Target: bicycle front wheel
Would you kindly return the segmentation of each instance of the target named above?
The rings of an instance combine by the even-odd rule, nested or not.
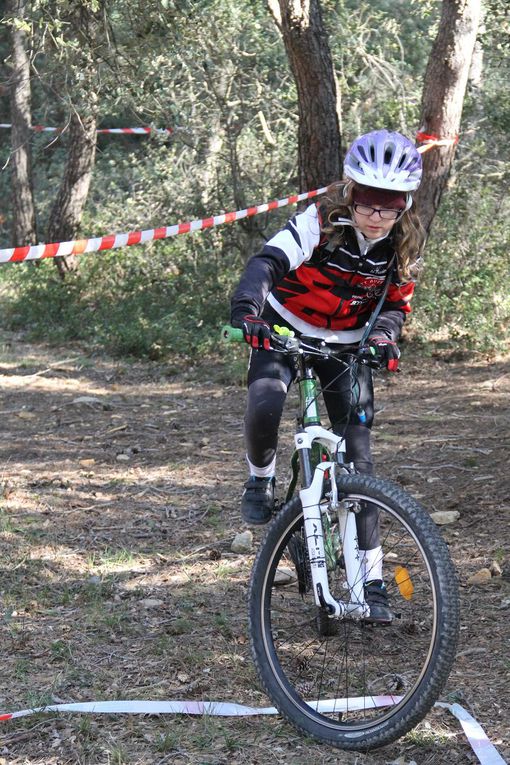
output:
[[[352,475],[339,479],[339,496],[353,508],[368,502],[377,509],[379,539],[382,549],[384,578],[394,619],[391,624],[382,626],[351,618],[332,620],[315,605],[300,500],[295,498],[285,505],[270,525],[255,561],[250,583],[250,626],[252,654],[263,687],[283,717],[305,734],[343,749],[366,751],[389,743],[403,735],[422,719],[437,699],[445,683],[455,656],[459,616],[457,580],[447,547],[425,509],[396,485],[370,476]],[[347,598],[343,557],[340,553],[333,564],[328,562],[329,587],[333,596],[340,601]]]

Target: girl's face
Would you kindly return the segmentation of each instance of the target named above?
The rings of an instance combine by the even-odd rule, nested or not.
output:
[[[391,213],[398,213],[397,217],[393,219],[382,218],[379,214],[379,210],[390,210],[377,205],[369,207],[365,205],[355,204],[353,207],[353,220],[357,227],[367,239],[376,239],[381,238],[389,234],[396,222],[401,211],[392,210]]]

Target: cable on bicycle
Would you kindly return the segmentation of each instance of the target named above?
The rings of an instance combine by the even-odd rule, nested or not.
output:
[[[331,357],[340,364],[342,364],[345,368],[328,383],[324,386],[318,387],[316,395],[306,404],[305,414],[310,406],[319,400],[320,395],[332,387],[344,374],[352,372],[352,370],[355,364],[360,362],[354,357],[353,361],[349,363],[339,359],[336,355],[332,354]],[[361,389],[358,381],[354,375],[352,382],[351,391],[351,400],[350,411],[356,411],[356,409],[359,404]],[[336,434],[345,439],[345,431],[350,422],[346,422],[344,425],[343,431]],[[356,403],[353,404],[352,396],[356,387],[358,390]],[[319,352],[314,355],[323,356]]]

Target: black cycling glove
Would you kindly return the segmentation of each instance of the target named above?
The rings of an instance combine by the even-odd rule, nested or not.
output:
[[[381,365],[386,367],[389,371],[396,372],[398,369],[399,359],[401,354],[396,342],[393,341],[383,336],[374,336],[368,338],[368,345],[374,349],[378,358],[379,358]]]
[[[254,315],[245,315],[234,323],[242,328],[245,341],[254,349],[262,348],[265,350],[270,350],[271,327],[262,319]]]

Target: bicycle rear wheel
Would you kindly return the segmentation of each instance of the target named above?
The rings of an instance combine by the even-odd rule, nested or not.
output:
[[[330,620],[317,609],[313,596],[300,499],[295,498],[285,505],[270,525],[254,563],[250,584],[250,626],[252,654],[263,687],[283,717],[305,734],[340,748],[365,751],[387,744],[403,735],[422,719],[437,699],[445,683],[455,656],[459,616],[457,578],[445,544],[424,508],[394,484],[370,476],[352,475],[340,478],[339,491],[343,501],[356,504],[373,503],[379,512],[379,536],[383,554],[383,574],[395,619],[390,625],[381,626],[351,619]],[[343,557],[339,555],[335,565],[328,564],[331,594],[339,600],[345,600]]]

